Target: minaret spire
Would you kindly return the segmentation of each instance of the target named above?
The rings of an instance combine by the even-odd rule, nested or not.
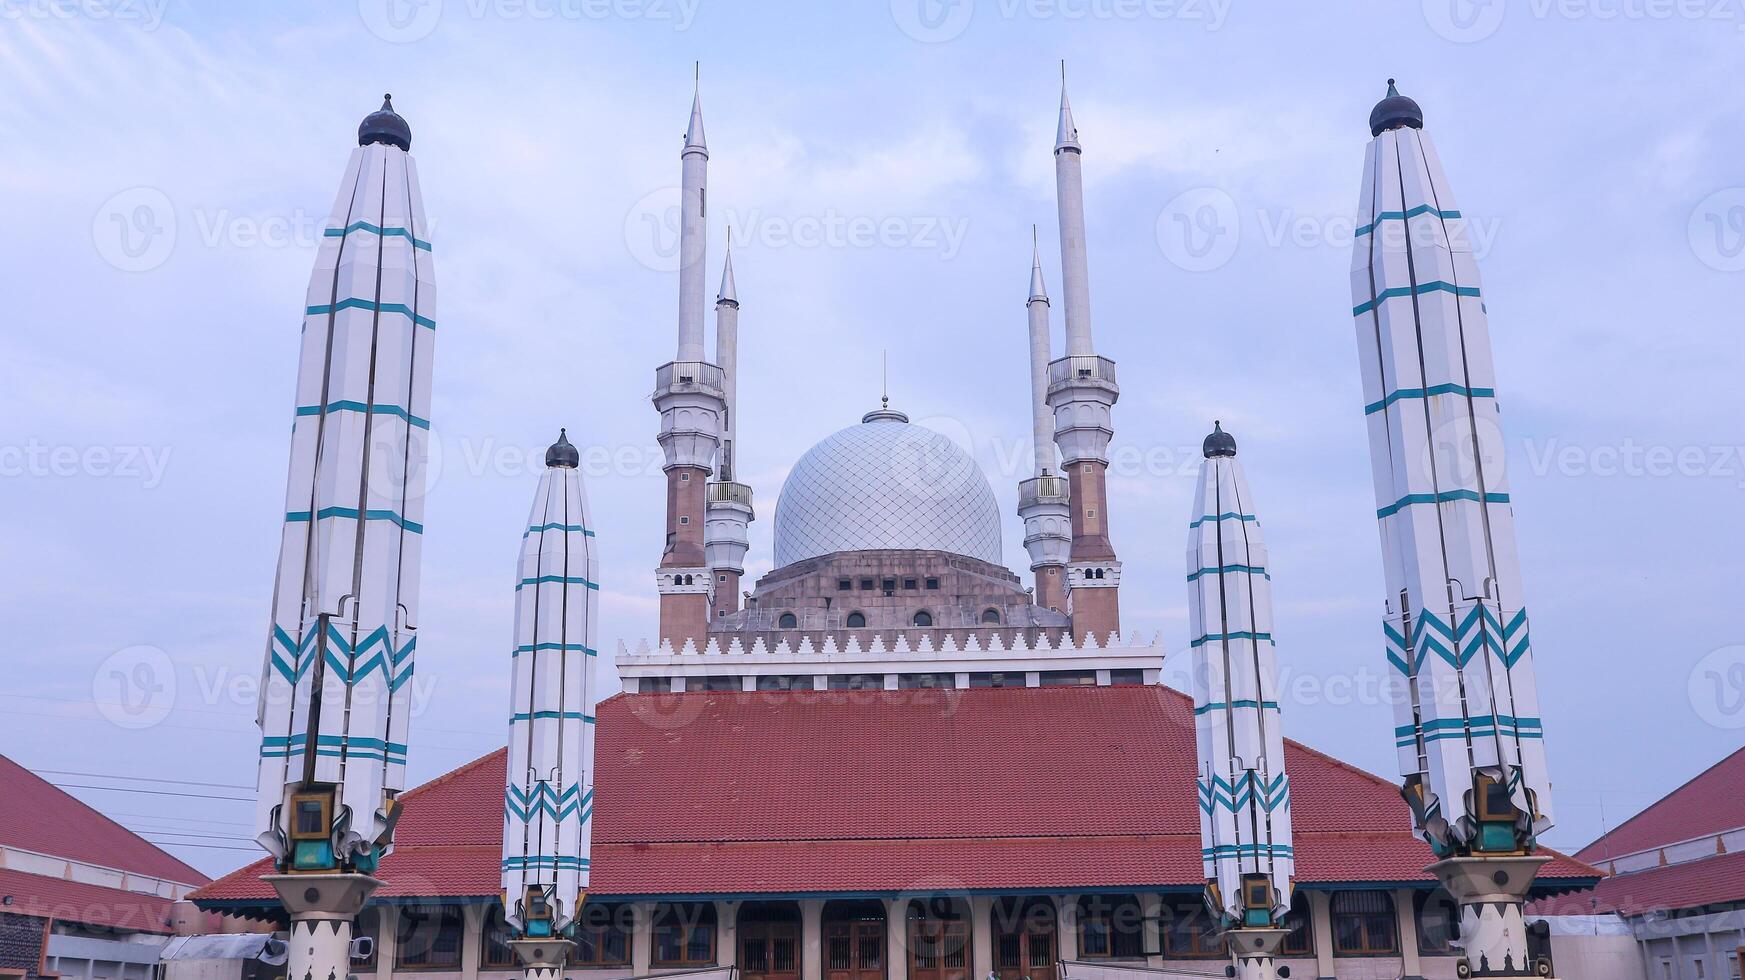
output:
[[[1033,224],[1033,258],[1027,304],[1031,403],[1035,465],[1034,477],[1020,482],[1018,512],[1025,524],[1025,547],[1031,558],[1037,605],[1066,612],[1066,566],[1071,552],[1071,518],[1068,501],[1068,481],[1058,474],[1053,415],[1047,403],[1051,352],[1048,296],[1044,284],[1036,230]]]
[[[1093,635],[1103,639],[1119,630],[1118,588],[1121,568],[1110,539],[1106,476],[1108,461],[1107,448],[1113,434],[1111,410],[1119,396],[1113,362],[1096,354],[1091,331],[1081,148],[1066,92],[1063,62],[1059,129],[1054,149],[1066,343],[1065,356],[1049,365],[1048,404],[1055,414],[1055,440],[1071,483],[1072,544],[1068,586],[1071,592],[1072,624],[1075,640]]]
[[[737,339],[740,308],[733,271],[730,227],[716,307],[716,356],[722,372],[725,409],[722,416],[722,438],[714,482],[709,483],[706,506],[705,551],[713,583],[712,621],[737,611],[745,556],[749,549],[748,525],[755,519],[751,487],[737,481],[738,463]]]
[[[1552,824],[1552,802],[1508,480],[1503,465],[1504,435],[1497,402],[1487,311],[1475,257],[1457,204],[1417,103],[1399,93],[1393,82],[1372,112],[1350,277],[1384,569],[1384,633],[1387,662],[1400,679],[1393,732],[1404,795],[1419,833],[1441,860],[1431,868],[1461,907],[1463,972],[1486,977],[1532,977],[1522,906],[1544,856],[1537,840]]]
[[[680,279],[678,346],[677,361],[702,361],[704,357],[704,281],[707,245],[707,164],[709,156],[704,135],[700,95],[700,65],[698,79],[681,156]]]
[[[681,154],[681,197],[678,340],[675,360],[658,368],[653,402],[661,417],[660,443],[663,450],[668,487],[666,541],[657,575],[660,598],[660,632],[662,641],[681,651],[688,642],[699,653],[706,645],[714,578],[709,572],[705,543],[706,485],[713,470],[728,412],[723,368],[705,361],[706,195],[708,152],[703,135],[699,87],[694,94],[690,120]]]

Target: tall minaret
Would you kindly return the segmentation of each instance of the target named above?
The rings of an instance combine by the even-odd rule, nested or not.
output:
[[[1033,260],[1027,304],[1035,476],[1020,483],[1018,512],[1025,525],[1024,545],[1030,556],[1035,582],[1035,604],[1065,613],[1067,606],[1065,575],[1072,539],[1067,481],[1056,473],[1056,448],[1053,442],[1053,423],[1046,401],[1048,386],[1048,368],[1051,357],[1049,312],[1050,304],[1045,290],[1039,250],[1033,227]]]
[[[1112,435],[1111,409],[1119,397],[1114,362],[1095,353],[1090,324],[1082,171],[1082,151],[1065,88],[1063,80],[1057,140],[1054,151],[1065,304],[1066,356],[1049,364],[1047,403],[1055,414],[1055,438],[1068,476],[1072,535],[1068,580],[1068,604],[1075,640],[1094,635],[1103,641],[1120,627],[1118,593],[1121,567],[1109,537],[1106,488],[1107,448]]]
[[[347,976],[354,916],[380,882],[369,876],[391,844],[404,777],[418,604],[424,480],[435,328],[433,264],[408,125],[385,96],[383,107],[364,119],[319,248],[305,303],[284,521],[258,714],[262,736],[258,784],[257,839],[274,857],[276,873],[268,875],[290,917],[288,977]]]
[[[1510,501],[1485,305],[1466,227],[1416,103],[1398,93],[1390,79],[1388,93],[1371,114],[1351,282],[1386,586],[1384,632],[1388,662],[1403,678],[1396,704],[1395,740],[1405,796],[1420,834],[1442,860],[1432,868],[1462,907],[1462,953],[1474,976],[1531,976],[1521,904],[1541,863],[1535,841],[1552,823],[1551,799]]]
[[[705,549],[714,582],[713,619],[732,613],[738,609],[739,585],[744,572],[744,558],[749,548],[748,525],[754,518],[751,487],[736,479],[737,385],[737,331],[739,307],[731,259],[731,230],[716,307],[716,352],[725,381],[725,411],[723,433],[715,481],[708,485]]]
[[[675,360],[658,368],[653,401],[662,418],[658,440],[663,450],[667,483],[666,545],[656,575],[660,601],[660,638],[679,650],[689,641],[699,652],[705,647],[713,585],[704,548],[706,486],[720,439],[722,418],[726,410],[723,371],[704,359],[703,275],[706,256],[706,191],[708,158],[698,92],[695,96],[681,154],[682,171],[680,247],[681,257],[678,343]]]
[[[521,959],[527,980],[558,980],[572,943],[563,936],[582,908],[589,882],[594,748],[592,684],[598,601],[598,560],[577,450],[563,430],[549,450],[521,544],[516,587],[514,645],[511,654],[511,697],[504,805],[502,881],[506,920],[517,936],[510,943]]]
[[[1290,908],[1294,867],[1289,780],[1286,776],[1267,553],[1233,438],[1217,424],[1202,446],[1204,458],[1189,533],[1187,563],[1202,842],[1208,902],[1220,915],[1237,976],[1246,980],[1272,980],[1276,975],[1275,955],[1289,931],[1282,923]]]

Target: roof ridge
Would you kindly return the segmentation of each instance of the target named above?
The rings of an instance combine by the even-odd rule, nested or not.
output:
[[[468,772],[491,761],[498,756],[506,756],[508,750],[506,745],[494,749],[474,759],[401,793],[398,799],[402,802],[453,781]]]
[[[192,877],[176,883],[199,887],[211,882],[211,878],[167,851],[162,847],[115,820],[85,801],[59,787],[9,756],[0,753],[0,761],[11,766],[25,777],[38,783],[52,793],[74,803],[111,828],[143,844],[178,866]],[[103,867],[145,877],[165,878],[164,875],[139,868],[132,868],[57,854],[49,854],[54,858]],[[35,850],[20,846],[20,850]]]
[[[1745,746],[1729,753],[1631,816],[1577,851],[1577,855],[1587,852],[1607,841],[1673,798],[1696,784],[1736,758],[1745,755]],[[1692,840],[1699,840],[1708,835],[1675,841],[1663,841],[1652,846],[1617,854],[1594,855],[1595,860],[1609,860]]]

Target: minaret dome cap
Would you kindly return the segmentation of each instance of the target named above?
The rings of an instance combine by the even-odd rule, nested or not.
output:
[[[1215,421],[1214,431],[1205,438],[1203,445],[1203,453],[1206,458],[1235,457],[1237,453],[1236,443],[1233,436],[1221,429],[1221,422]]]
[[[1387,95],[1372,110],[1369,119],[1372,136],[1379,136],[1382,132],[1403,126],[1418,129],[1423,127],[1424,118],[1422,110],[1414,100],[1400,94],[1395,86],[1395,80],[1389,77]]]
[[[385,94],[382,107],[364,118],[358,129],[358,142],[361,147],[376,143],[385,143],[409,152],[411,139],[410,127],[406,120],[393,109],[391,102],[391,94]]]
[[[579,450],[567,440],[567,429],[560,428],[560,435],[557,441],[548,448],[545,458],[546,467],[554,467],[575,468],[579,466]]]

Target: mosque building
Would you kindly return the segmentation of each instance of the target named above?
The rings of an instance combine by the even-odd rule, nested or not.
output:
[[[362,979],[539,976],[527,952],[541,905],[532,832],[544,802],[515,786],[540,720],[570,725],[544,744],[582,738],[549,803],[552,816],[592,823],[553,898],[570,942],[565,975],[602,980],[699,971],[763,980],[1063,980],[1150,968],[1162,976],[1219,974],[1231,958],[1204,898],[1215,849],[1203,842],[1201,817],[1217,804],[1197,788],[1196,724],[1212,708],[1237,714],[1236,696],[1210,706],[1162,685],[1162,640],[1122,637],[1122,520],[1112,512],[1105,474],[1120,392],[1115,363],[1093,337],[1081,169],[1088,161],[1063,88],[1054,147],[1061,263],[1058,294],[1050,292],[1038,249],[1025,296],[1034,469],[1017,490],[1028,567],[1014,571],[1001,547],[1004,520],[988,478],[967,452],[886,402],[810,448],[793,466],[768,514],[737,470],[738,419],[741,300],[729,254],[721,264],[712,359],[705,336],[709,151],[697,98],[683,142],[678,327],[673,359],[656,367],[653,396],[666,479],[665,542],[652,585],[659,598],[659,636],[615,653],[622,691],[550,709],[518,687],[509,745],[417,788],[375,787],[388,801],[348,865],[326,852],[317,859],[377,882],[361,889],[350,971]],[[1363,978],[1464,976],[1456,936],[1462,913],[1427,868],[1440,856],[1419,835],[1397,785],[1279,736],[1270,729],[1269,765],[1290,771],[1288,790],[1265,802],[1290,814],[1277,868],[1277,976]],[[567,438],[558,439],[523,542],[515,645],[517,683],[547,655],[595,655],[591,523]],[[303,921],[288,895],[306,883],[288,850],[211,883],[193,898],[246,929]],[[1208,513],[1182,514],[1182,533],[1207,549],[1253,522],[1231,432],[1208,436]],[[1593,886],[1599,870],[1543,850],[1535,898]],[[411,131],[396,114],[392,150],[366,131],[363,163],[410,174]],[[1250,589],[1266,570],[1195,559],[1188,580],[1214,617],[1222,593],[1195,579],[1239,571]],[[773,571],[745,583],[750,522],[773,521]],[[429,246],[412,226],[403,244],[407,291],[426,283]],[[1240,638],[1271,656],[1270,609],[1242,620]],[[262,780],[270,840],[279,841],[280,787]],[[285,639],[288,683],[302,683],[300,642]],[[1210,618],[1193,646],[1239,637]],[[273,771],[293,803],[309,790],[281,766]],[[1054,350],[1050,325],[1059,298],[1065,349]],[[564,619],[532,610],[554,595]],[[389,719],[387,753],[405,759]]]

